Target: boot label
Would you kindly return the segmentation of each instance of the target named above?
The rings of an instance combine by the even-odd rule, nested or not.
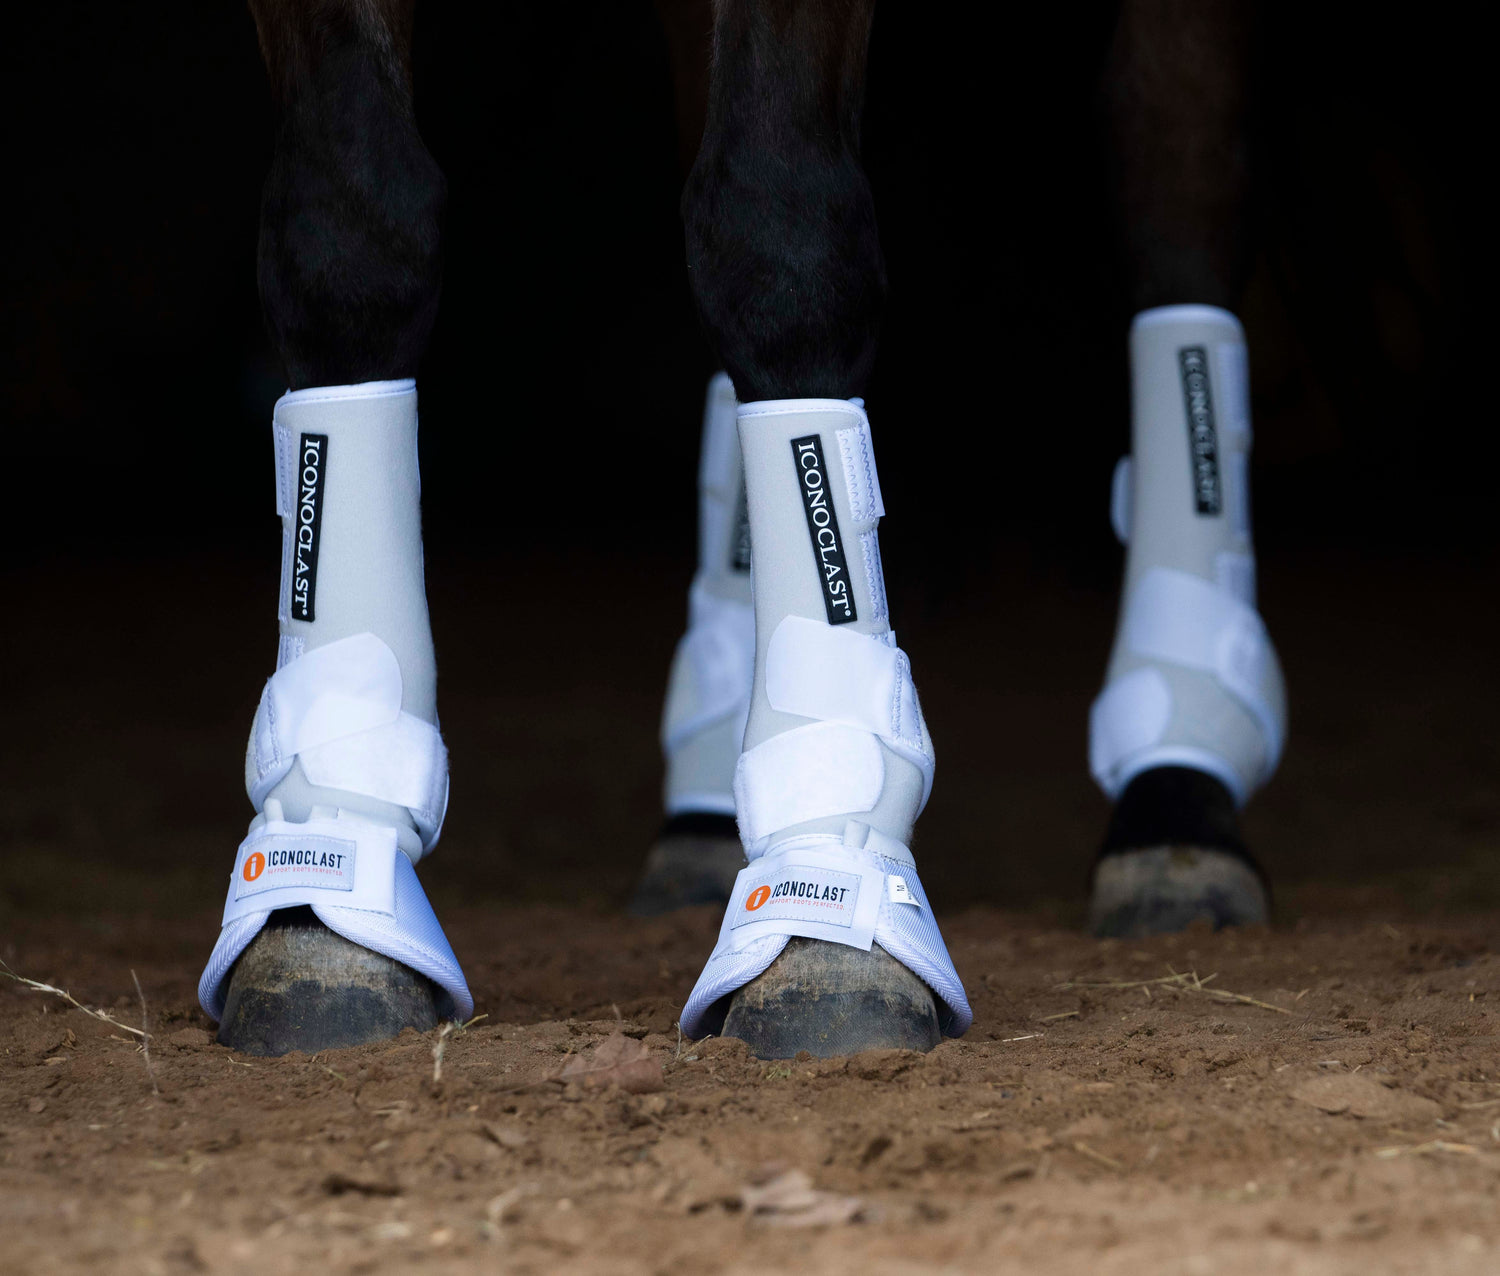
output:
[[[859,873],[842,872],[812,865],[787,863],[751,883],[738,906],[731,908],[731,930],[753,922],[799,920],[843,928],[853,927],[862,880]]]
[[[750,524],[749,520],[746,488],[742,477],[739,485],[730,552],[729,570],[738,573],[749,573],[751,564]]]
[[[299,836],[269,835],[247,841],[241,848],[235,870],[233,896],[235,900],[286,887],[307,887],[346,892],[353,891],[357,843],[316,835]]]
[[[1209,381],[1207,351],[1202,345],[1179,348],[1179,360],[1186,412],[1196,509],[1199,515],[1216,516],[1222,514],[1222,493],[1214,413]]]
[[[294,507],[293,578],[290,609],[292,619],[309,622],[314,621],[318,558],[326,472],[328,437],[323,435],[300,434],[296,467],[296,502]]]
[[[826,468],[820,435],[813,435],[790,440],[817,570],[822,581],[822,593],[828,625],[839,625],[855,621],[857,616],[843,543],[831,495],[826,484]]]
[[[796,838],[755,861],[740,872],[723,919],[715,955],[745,947],[767,936],[803,936],[870,950],[885,895],[885,873],[873,856],[826,844],[826,839],[813,838],[814,845]]]

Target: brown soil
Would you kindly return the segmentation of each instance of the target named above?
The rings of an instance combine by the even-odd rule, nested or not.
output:
[[[1078,886],[1102,811],[1079,774],[1079,723],[1099,653],[1067,651],[1068,633],[1108,627],[1108,600],[1050,592],[1017,627],[1013,711],[1049,679],[1056,699],[1027,719],[1031,742],[996,741],[996,779],[981,783],[978,721],[995,706],[929,678],[923,689],[955,791],[923,829],[952,952],[975,1005],[975,1029],[931,1053],[765,1064],[731,1040],[680,1041],[673,1025],[717,927],[710,909],[639,922],[616,911],[651,826],[655,678],[671,642],[677,580],[661,585],[663,620],[618,665],[524,662],[514,630],[441,632],[451,661],[445,723],[457,760],[455,823],[425,878],[486,1017],[443,1041],[441,1080],[434,1081],[436,1034],[318,1056],[246,1061],[215,1045],[193,989],[217,926],[218,894],[243,815],[234,773],[265,644],[213,645],[223,631],[264,635],[263,616],[210,610],[178,642],[171,699],[139,700],[133,672],[165,659],[146,628],[102,645],[79,619],[87,606],[128,607],[158,582],[123,573],[54,595],[22,647],[51,657],[16,693],[7,723],[31,748],[7,777],[0,876],[0,958],[135,1026],[142,1017],[130,971],[140,976],[152,1035],[150,1063],[126,1033],[0,980],[0,1272],[521,1270],[1190,1272],[1500,1271],[1500,959],[1495,952],[1493,675],[1460,647],[1411,674],[1418,644],[1348,657],[1388,671],[1383,682],[1339,681],[1328,646],[1362,618],[1326,577],[1307,583],[1305,614],[1285,604],[1289,664],[1311,672],[1286,767],[1250,827],[1284,886],[1274,929],[1097,943],[1076,932]],[[662,1065],[662,1089],[634,1095],[553,1081],[565,1062],[621,1029]],[[913,632],[935,667],[945,646],[994,642],[994,617],[976,614]],[[1405,598],[1444,633],[1441,589]],[[1410,766],[1406,731],[1421,729],[1422,762]],[[1379,722],[1361,697],[1380,686]]]

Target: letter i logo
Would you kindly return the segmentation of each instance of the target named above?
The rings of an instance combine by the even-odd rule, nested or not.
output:
[[[767,885],[763,884],[750,894],[745,903],[745,910],[750,911],[755,911],[765,904],[771,893],[771,888]]]
[[[254,852],[246,859],[243,870],[243,876],[246,881],[252,882],[260,876],[265,866],[265,857],[259,852]]]

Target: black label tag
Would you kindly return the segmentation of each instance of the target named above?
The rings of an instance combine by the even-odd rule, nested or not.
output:
[[[1205,347],[1193,346],[1179,349],[1179,360],[1186,411],[1195,500],[1198,514],[1216,516],[1223,512],[1216,432]]]
[[[730,550],[730,570],[739,573],[748,573],[751,565],[750,557],[751,553],[750,530],[746,488],[742,477],[738,491],[735,517]]]
[[[315,602],[322,510],[326,476],[328,436],[301,434],[297,456],[296,475],[297,498],[294,513],[293,583],[291,593],[291,615],[293,619],[310,622],[315,619]]]
[[[834,625],[849,623],[857,619],[845,554],[831,496],[826,485],[826,469],[820,436],[812,435],[790,441],[816,564],[822,584],[823,599],[828,623]]]

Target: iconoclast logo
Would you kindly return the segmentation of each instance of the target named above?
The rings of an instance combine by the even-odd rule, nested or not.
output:
[[[755,911],[764,905],[771,896],[771,887],[766,884],[762,884],[753,891],[747,898],[744,906],[747,911]]]
[[[820,435],[814,435],[790,440],[816,565],[822,581],[822,593],[828,625],[839,625],[856,621],[857,614],[850,584],[847,563],[836,515],[826,481],[826,468]]]
[[[1205,346],[1183,347],[1178,351],[1187,420],[1197,514],[1215,516],[1222,513],[1222,498],[1215,423]]]
[[[323,499],[326,482],[328,436],[301,434],[298,452],[297,500],[294,512],[294,572],[291,603],[293,619],[311,622],[315,619],[315,600]]]
[[[243,867],[243,877],[248,882],[253,882],[259,877],[265,868],[266,862],[264,855],[259,852],[253,852],[246,860]]]

